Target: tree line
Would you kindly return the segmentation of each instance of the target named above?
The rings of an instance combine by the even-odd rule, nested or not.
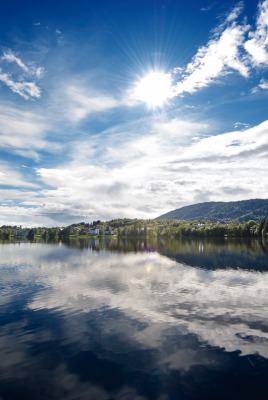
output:
[[[30,240],[43,240],[45,241],[70,239],[76,237],[88,237],[92,236],[92,230],[96,231],[98,236],[105,236],[107,233],[121,237],[153,238],[158,237],[232,237],[268,237],[268,217],[258,222],[251,220],[243,223],[237,222],[230,222],[226,223],[203,220],[190,221],[188,220],[151,220],[131,219],[127,218],[108,221],[101,221],[99,220],[88,223],[83,222],[70,225],[66,227],[55,227],[49,228],[39,227],[30,229],[13,226],[9,226],[3,225],[0,229],[0,239],[3,240],[23,238]]]

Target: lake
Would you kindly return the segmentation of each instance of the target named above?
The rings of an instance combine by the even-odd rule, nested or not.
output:
[[[42,399],[117,400],[252,399],[268,399],[268,244],[255,240],[222,239],[206,241],[201,239],[175,240],[132,241],[114,238],[71,241],[67,243],[1,243],[0,248],[0,400]]]

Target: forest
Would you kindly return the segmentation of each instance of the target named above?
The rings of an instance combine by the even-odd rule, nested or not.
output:
[[[125,218],[123,219],[116,219],[108,221],[101,221],[99,220],[88,223],[83,222],[63,227],[50,227],[52,228],[40,227],[25,228],[14,226],[4,226],[0,227],[0,240],[42,240],[46,241],[55,240],[61,240],[75,238],[86,238],[98,236],[112,236],[137,238],[176,237],[256,237],[268,238],[268,218],[264,218],[259,222],[252,220],[243,223],[236,221],[226,223],[222,222],[216,222],[203,219],[195,220],[191,221],[187,220],[167,220],[159,219],[151,220],[131,219]]]

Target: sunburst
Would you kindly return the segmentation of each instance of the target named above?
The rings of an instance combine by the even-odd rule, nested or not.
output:
[[[161,107],[166,103],[169,98],[173,97],[173,91],[171,79],[171,75],[160,71],[151,71],[139,80],[135,85],[134,92],[134,96],[136,100],[146,103],[149,108]]]

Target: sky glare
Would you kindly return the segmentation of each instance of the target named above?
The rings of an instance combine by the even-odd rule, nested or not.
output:
[[[177,0],[93,1],[79,0],[75,2],[27,0],[21,1],[10,0],[1,6],[0,89],[0,146],[1,224],[55,226],[99,219],[106,220],[116,218],[153,218],[179,207],[205,201],[226,201],[256,198],[267,198],[268,178],[268,0],[227,1],[191,0],[182,2]]]

